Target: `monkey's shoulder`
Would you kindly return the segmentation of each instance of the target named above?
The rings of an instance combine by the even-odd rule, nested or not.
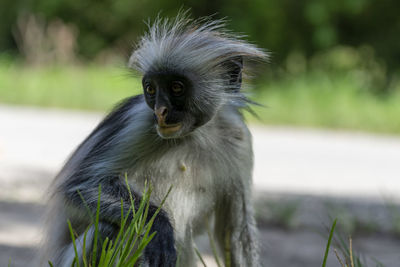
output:
[[[216,120],[216,128],[219,132],[218,135],[223,136],[225,140],[230,139],[228,140],[233,141],[238,145],[244,143],[251,146],[251,134],[244,120],[244,118],[240,110],[232,106],[228,105],[224,107],[223,112],[220,112]]]
[[[95,129],[93,133],[101,129],[106,128],[110,128],[114,127],[118,124],[121,124],[121,126],[129,120],[139,110],[143,109],[143,105],[145,102],[143,95],[132,96],[124,99],[115,106],[112,110],[102,121]]]
[[[146,107],[143,95],[138,95],[136,96],[128,97],[115,106],[111,112],[101,121],[89,135],[80,145],[74,154],[85,154],[87,158],[96,159],[96,156],[104,156],[104,153],[112,152],[119,144],[126,145],[127,143],[131,143],[134,138],[138,137],[144,127],[143,125],[147,118],[143,119],[146,115],[149,117],[148,113],[148,108]],[[130,132],[137,134],[126,134]]]

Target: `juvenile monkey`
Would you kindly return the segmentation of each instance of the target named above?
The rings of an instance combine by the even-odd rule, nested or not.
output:
[[[181,266],[195,266],[196,260],[193,249],[193,238],[204,230],[205,218],[214,215],[215,237],[226,260],[233,266],[259,266],[256,231],[251,198],[251,185],[253,158],[251,134],[244,122],[241,110],[248,107],[249,102],[241,91],[244,68],[250,64],[267,58],[266,53],[223,29],[223,22],[207,20],[192,21],[181,15],[173,21],[158,19],[142,38],[129,60],[129,67],[142,74],[143,94],[125,99],[108,115],[78,147],[53,182],[49,231],[47,241],[48,253],[55,266],[70,266],[74,255],[67,223],[69,219],[82,240],[83,232],[90,224],[87,207],[95,214],[99,184],[102,189],[99,231],[102,237],[113,238],[118,231],[121,217],[121,199],[123,199],[125,214],[129,209],[129,194],[123,178],[126,172],[136,205],[140,201],[146,178],[153,188],[149,217],[153,214],[172,184],[173,188],[151,230],[158,232],[146,248],[143,257],[143,264],[149,266],[175,266],[178,252]],[[87,242],[91,242],[93,228],[88,233]]]

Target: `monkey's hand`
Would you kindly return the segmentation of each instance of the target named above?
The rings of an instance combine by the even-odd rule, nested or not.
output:
[[[174,239],[174,233],[173,228],[166,214],[162,210],[155,219],[150,232],[157,232],[145,249],[144,256],[144,260],[149,267],[175,267],[176,265],[177,258]]]

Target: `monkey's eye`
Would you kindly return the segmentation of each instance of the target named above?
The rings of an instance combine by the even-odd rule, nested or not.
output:
[[[155,93],[155,88],[149,84],[148,83],[145,87],[146,92],[150,95],[154,95]]]
[[[184,90],[184,86],[182,82],[178,81],[174,81],[171,86],[171,88],[172,92],[176,95],[180,95],[182,94]]]

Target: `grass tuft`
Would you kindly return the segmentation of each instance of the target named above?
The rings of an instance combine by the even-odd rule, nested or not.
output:
[[[127,183],[131,201],[130,211],[125,214],[121,212],[121,226],[115,240],[106,239],[102,241],[99,232],[99,214],[100,210],[101,186],[97,189],[99,190],[96,214],[94,221],[87,229],[84,233],[83,240],[77,239],[77,236],[69,220],[68,223],[71,239],[73,244],[75,257],[71,266],[72,267],[126,267],[135,266],[142,255],[146,247],[156,234],[156,232],[150,233],[153,222],[164,204],[166,199],[171,191],[172,187],[169,189],[160,206],[151,218],[148,220],[148,212],[150,204],[150,198],[152,190],[146,183],[140,204],[136,211],[135,210],[132,194]],[[86,248],[91,247],[87,242],[87,232],[94,226],[94,238],[91,253],[86,253]],[[121,211],[123,210],[123,202],[121,199]],[[54,266],[50,261],[48,266]],[[100,249],[97,245],[101,245]],[[100,255],[96,255],[99,251]]]

